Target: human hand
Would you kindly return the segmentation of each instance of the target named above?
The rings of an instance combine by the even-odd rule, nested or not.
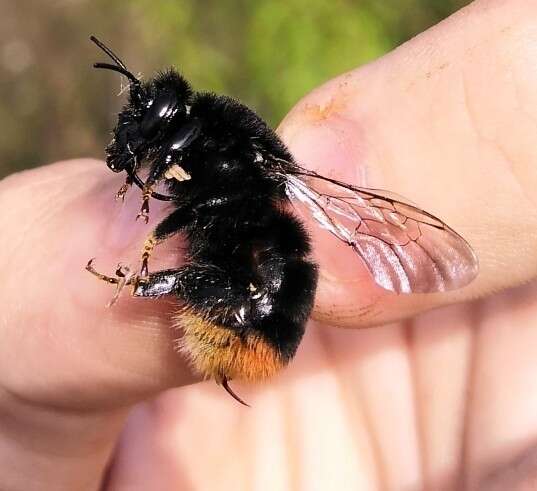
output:
[[[104,307],[112,292],[82,270],[86,260],[96,255],[100,264],[112,266],[117,259],[127,260],[147,232],[145,226],[133,222],[140,198],[133,193],[121,211],[110,212],[113,193],[120,184],[103,166],[81,161],[56,165],[11,177],[0,184],[1,225],[4,235],[1,335],[0,459],[5,489],[96,489],[111,451],[114,458],[106,489],[434,489],[518,489],[504,479],[533,478],[537,365],[532,348],[537,336],[537,308],[533,280],[537,264],[535,199],[531,193],[537,178],[531,165],[537,156],[533,121],[537,112],[534,7],[521,0],[478,2],[377,62],[332,81],[306,97],[282,123],[281,133],[299,162],[352,183],[393,190],[446,220],[472,244],[480,259],[481,272],[477,280],[464,290],[445,294],[397,296],[375,287],[356,258],[331,238],[315,232],[316,249],[322,270],[315,315],[294,363],[278,378],[258,388],[235,384],[234,389],[254,407],[241,408],[214,384],[198,384],[170,391],[134,408],[116,450],[112,450],[131,406],[170,387],[186,386],[194,380],[173,346],[174,333],[168,328],[171,302],[123,298],[112,310]],[[369,330],[337,330],[324,324],[363,328],[390,321],[391,325]],[[522,455],[529,456],[506,478],[502,470]],[[452,302],[461,303],[405,320],[418,313]],[[176,256],[158,249],[163,267]]]

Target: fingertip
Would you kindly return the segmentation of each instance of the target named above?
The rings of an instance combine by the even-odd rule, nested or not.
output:
[[[179,335],[170,328],[170,313],[173,308],[169,301],[147,301],[131,298],[127,288],[115,307],[105,307],[114,293],[114,287],[95,278],[84,269],[91,258],[95,258],[93,265],[99,271],[113,275],[118,262],[126,262],[136,269],[144,237],[153,229],[162,211],[153,206],[150,225],[146,226],[135,221],[141,195],[133,188],[125,204],[114,201],[114,195],[125,178],[109,172],[103,162],[89,159],[78,159],[59,163],[22,173],[5,181],[0,189],[0,204],[7,212],[0,214],[4,250],[1,256],[3,313],[9,328],[5,338],[13,335],[12,347],[32,332],[32,342],[17,348],[23,352],[31,352],[32,345],[40,352],[24,371],[48,358],[60,369],[80,356],[80,364],[69,376],[85,373],[94,376],[126,380],[130,373],[129,390],[140,391],[181,384],[192,379],[184,362],[174,351],[173,339]],[[152,266],[158,270],[162,264],[179,264],[181,256],[175,243],[175,250],[157,251]],[[62,374],[46,374],[62,379]],[[113,396],[103,393],[104,398]]]
[[[321,268],[314,312],[315,318],[329,324],[345,327],[365,327],[395,321],[438,306],[466,299],[473,295],[474,287],[442,293],[418,294],[400,294],[384,289],[376,283],[368,267],[355,250],[330,234],[307,213],[302,216],[313,242],[314,258]],[[385,185],[386,170],[379,165],[378,153],[368,140],[365,121],[354,107],[351,111],[346,104],[352,102],[345,91],[338,93],[340,85],[332,83],[308,96],[293,110],[280,127],[280,133],[299,165],[354,186],[376,188],[392,188]]]

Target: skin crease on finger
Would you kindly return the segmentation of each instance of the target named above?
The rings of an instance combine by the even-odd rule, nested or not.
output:
[[[109,489],[215,489],[266,489],[267,482],[275,489],[461,489],[461,482],[472,488],[494,477],[494,466],[506,465],[535,440],[535,402],[527,397],[532,387],[531,347],[536,343],[530,321],[537,317],[529,286],[466,305],[447,307],[408,322],[359,332],[327,330],[312,322],[295,362],[286,372],[263,388],[236,387],[254,407],[247,413],[230,402],[216,386],[201,384],[167,393],[153,402],[142,405],[132,414],[110,474]],[[360,327],[393,320],[443,304],[476,297],[530,280],[535,275],[535,204],[531,194],[537,180],[529,163],[535,161],[535,129],[530,120],[537,105],[532,89],[537,81],[537,58],[531,48],[537,36],[530,20],[537,12],[527,1],[488,1],[475,4],[377,62],[330,82],[304,99],[281,125],[281,133],[299,161],[350,182],[393,190],[445,219],[475,247],[481,262],[481,277],[464,291],[438,295],[395,296],[376,288],[359,262],[347,257],[324,237],[314,237],[323,270],[315,316],[330,324]],[[193,379],[171,347],[174,334],[166,329],[170,306],[125,299],[114,309],[103,309],[112,291],[85,274],[70,275],[96,254],[106,269],[115,267],[114,259],[135,257],[126,244],[146,233],[129,225],[129,235],[115,234],[109,225],[135,215],[136,194],[117,218],[109,205],[118,182],[100,165],[102,172],[92,170],[73,188],[63,189],[59,177],[47,175],[54,193],[68,193],[72,210],[61,207],[65,194],[40,201],[37,189],[24,185],[33,210],[25,210],[20,199],[3,191],[26,178],[24,174],[0,183],[1,209],[17,209],[1,218],[19,224],[39,208],[38,223],[50,236],[33,235],[30,229],[8,237],[8,253],[3,256],[4,297],[14,312],[1,314],[0,369],[3,387],[32,402],[65,408],[101,409],[129,403],[166,387],[185,384]],[[36,301],[31,313],[20,300],[20,277],[33,277],[37,270],[54,289],[26,281],[24,295]],[[47,257],[29,257],[22,238],[30,236],[35,247],[53,244]],[[505,382],[499,395],[491,370],[501,361]],[[78,196],[94,196],[80,224]],[[514,317],[521,327],[514,346],[509,337],[509,322]],[[53,237],[66,236],[76,229],[76,241],[60,244]],[[68,218],[62,226],[50,218],[59,214]],[[500,424],[508,411],[517,422]],[[50,319],[44,324],[38,316],[49,311]],[[65,271],[55,271],[58,256]],[[18,265],[16,274],[7,274],[11,265]],[[471,405],[465,394],[473,388]],[[163,266],[167,259],[159,247]],[[521,209],[513,214],[513,202]]]

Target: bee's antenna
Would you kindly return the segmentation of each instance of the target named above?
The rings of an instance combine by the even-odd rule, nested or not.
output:
[[[121,59],[108,47],[94,36],[90,36],[90,40],[94,43],[110,57],[117,65],[113,65],[108,63],[95,63],[93,68],[108,69],[117,72],[127,77],[133,86],[138,89],[141,85],[139,79],[134,76],[127,68]]]
[[[140,86],[140,81],[129,71],[122,67],[106,63],[94,63],[93,67],[100,69],[108,69],[122,74],[128,78],[132,84],[136,86]]]
[[[222,376],[221,384],[224,389],[237,401],[245,406],[250,407],[250,405],[245,402],[237,395],[234,392],[229,386],[227,378],[224,376]]]
[[[118,66],[122,68],[126,71],[128,71],[125,64],[122,61],[113,51],[102,42],[94,36],[90,36],[90,40],[94,43],[112,59]]]

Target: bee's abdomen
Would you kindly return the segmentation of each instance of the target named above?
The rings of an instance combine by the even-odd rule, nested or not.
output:
[[[275,374],[285,363],[280,354],[274,347],[254,332],[246,333],[241,333],[205,318],[198,312],[181,312],[176,319],[183,331],[183,336],[179,342],[180,349],[187,357],[196,371],[206,378],[213,378],[218,381],[224,376],[229,379],[239,379],[249,381],[257,381],[265,379]]]
[[[197,370],[204,375],[218,379],[224,376],[229,379],[261,380],[272,375],[292,359],[302,338],[307,320],[312,310],[317,280],[317,266],[308,259],[309,241],[300,223],[290,215],[277,211],[273,219],[266,220],[267,227],[248,242],[241,245],[241,254],[224,260],[220,255],[218,263],[210,263],[211,254],[205,255],[203,261],[185,267],[178,282],[181,286],[178,295],[183,298],[187,306],[177,317],[177,323],[183,330],[184,336],[180,343],[182,351],[186,353]]]

